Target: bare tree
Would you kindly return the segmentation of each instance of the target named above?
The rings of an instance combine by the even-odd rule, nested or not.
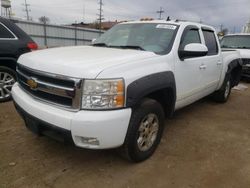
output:
[[[222,29],[222,33],[225,35],[227,35],[229,31],[227,28],[223,28],[225,29]]]
[[[39,22],[46,24],[50,22],[50,19],[48,17],[44,16],[43,16],[39,18]]]

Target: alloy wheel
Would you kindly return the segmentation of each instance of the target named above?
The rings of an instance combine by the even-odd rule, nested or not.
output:
[[[139,130],[139,135],[137,140],[137,144],[140,151],[147,151],[152,147],[156,140],[159,128],[159,122],[158,117],[154,114],[147,114],[143,119],[140,124]]]
[[[10,97],[11,95],[11,89],[15,82],[15,78],[10,74],[6,72],[0,72],[0,99],[6,99]]]

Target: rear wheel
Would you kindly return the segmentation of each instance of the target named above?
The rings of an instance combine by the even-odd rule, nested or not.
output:
[[[217,102],[223,103],[227,102],[228,99],[231,93],[232,84],[231,80],[231,76],[229,75],[227,75],[221,88],[213,94],[213,99]]]
[[[164,124],[164,112],[161,106],[157,101],[150,99],[146,99],[141,102],[139,106],[133,110],[133,113],[130,122],[124,145],[121,149],[123,156],[132,161],[136,162],[140,162],[145,160],[149,158],[154,152],[159,144],[162,136]]]
[[[16,81],[16,74],[13,70],[6,67],[0,67],[0,102],[4,102],[10,100],[11,98],[11,91],[12,87]]]

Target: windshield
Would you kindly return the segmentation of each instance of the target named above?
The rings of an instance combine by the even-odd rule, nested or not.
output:
[[[234,48],[238,49],[236,48],[243,49],[250,49],[250,36],[243,36],[237,35],[239,36],[227,36],[222,39],[221,43],[221,47],[224,48]]]
[[[122,24],[114,26],[111,30],[108,31],[95,41],[93,45],[96,46],[101,46],[117,48],[126,48],[130,49],[150,51],[159,54],[166,54],[172,48],[172,44],[174,39],[177,28],[177,26],[168,24],[141,23],[139,24]]]

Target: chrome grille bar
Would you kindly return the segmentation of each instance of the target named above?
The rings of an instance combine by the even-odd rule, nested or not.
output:
[[[30,92],[30,94],[36,98],[39,98],[49,103],[55,104],[54,99],[53,101],[53,97],[58,98],[57,103],[60,106],[65,106],[66,108],[70,108],[74,110],[79,110],[81,105],[81,96],[82,80],[80,79],[63,76],[39,71],[31,69],[21,65],[18,65],[17,70],[18,80],[21,85],[26,91]],[[36,83],[36,87],[34,88],[30,87],[29,83],[27,82],[31,80]],[[64,104],[64,101],[69,101],[67,100],[71,100],[70,106],[67,102],[67,105]],[[68,87],[69,83],[72,83],[72,87]],[[48,93],[51,97],[51,98],[47,96],[45,97]],[[66,86],[64,83],[67,82]],[[43,96],[44,93],[44,97]]]

